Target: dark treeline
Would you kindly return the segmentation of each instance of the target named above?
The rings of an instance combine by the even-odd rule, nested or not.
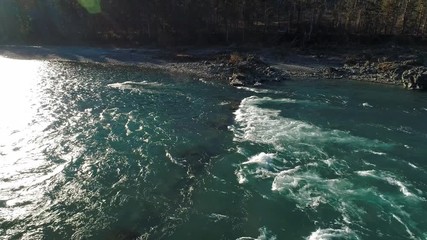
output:
[[[307,43],[309,42],[352,39],[356,36],[374,38],[380,36],[422,38],[426,36],[427,8],[427,0],[0,0],[0,43],[117,43],[137,45],[153,43],[162,45],[272,42],[270,43],[290,42]]]

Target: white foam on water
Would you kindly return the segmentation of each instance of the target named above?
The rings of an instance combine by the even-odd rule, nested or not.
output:
[[[126,81],[122,83],[127,85],[142,86],[162,86],[162,84],[157,82],[142,81],[142,82]]]
[[[237,148],[237,153],[241,154],[242,155],[246,156],[246,152],[245,149],[239,146]]]
[[[208,82],[203,78],[199,78],[198,80],[203,83],[206,84],[210,83]]]
[[[126,90],[139,89],[143,87],[158,87],[163,85],[157,82],[152,82],[144,81],[140,82],[128,81],[124,81],[126,82],[108,84],[107,86],[113,88],[122,90]]]
[[[305,165],[282,171],[275,176],[272,185],[271,189],[293,200],[301,211],[305,212],[309,209],[316,211],[321,205],[331,207],[336,211],[341,214],[341,217],[337,218],[335,224],[341,229],[328,228],[330,229],[320,229],[312,233],[307,239],[357,239],[358,235],[350,227],[364,228],[364,219],[367,213],[364,209],[359,207],[358,202],[363,201],[367,198],[374,199],[383,208],[390,209],[390,216],[393,212],[396,216],[401,216],[405,223],[411,222],[411,215],[401,209],[401,204],[409,204],[412,206],[419,204],[424,200],[410,192],[406,183],[400,181],[390,173],[374,170],[356,171],[357,175],[364,177],[371,177],[388,183],[392,185],[397,186],[404,197],[394,196],[381,197],[376,188],[365,188],[362,186],[355,186],[350,179],[345,178],[333,179],[325,178],[318,174],[315,167],[309,167]],[[417,229],[415,224],[408,226],[408,230]]]
[[[279,151],[285,150],[285,145],[289,148],[299,149],[301,144],[318,145],[325,145],[322,143],[352,144],[352,146],[365,146],[376,147],[385,145],[376,141],[354,136],[347,132],[336,130],[324,130],[314,125],[301,121],[280,116],[281,110],[263,108],[258,105],[263,103],[280,102],[292,103],[297,101],[294,99],[273,99],[266,97],[261,98],[253,96],[244,99],[241,103],[239,108],[235,113],[235,120],[238,126],[232,128],[235,134],[235,141],[245,142],[246,141],[273,145]]]
[[[306,238],[308,240],[320,240],[339,239],[349,239],[353,238],[357,239],[357,238],[354,233],[349,228],[339,229],[331,229],[333,228],[321,229],[320,228],[310,234],[311,235]]]
[[[226,215],[225,215],[217,213],[213,213],[209,215],[209,218],[213,220],[215,222],[217,222],[230,218]]]
[[[286,188],[287,187],[296,187],[301,179],[303,178],[301,177],[292,177],[300,168],[300,166],[294,167],[296,168],[280,171],[274,179],[272,185],[272,191],[281,191],[281,190]]]
[[[107,86],[112,88],[123,89],[124,89],[125,85],[124,85],[121,83],[111,83],[113,84],[108,84]]]
[[[383,156],[388,155],[386,153],[382,152],[381,152],[370,150],[367,151],[375,155]]]
[[[372,163],[367,162],[367,161],[364,160],[362,161],[364,165],[365,164],[367,166],[375,167],[378,166]]]
[[[330,158],[322,161],[326,164],[326,165],[330,167],[331,166],[332,166],[334,160]]]
[[[401,221],[403,220],[394,214],[392,214],[393,218],[397,220],[399,223],[403,225],[411,240],[412,239],[417,239],[414,234],[404,222],[405,221]]]
[[[414,131],[411,127],[405,126],[399,126],[401,127],[397,128],[397,132],[398,131],[409,134],[413,134],[414,132]]]
[[[274,234],[265,227],[259,229],[260,235],[261,236],[258,236],[257,240],[276,240],[277,238]]]
[[[263,104],[281,101],[290,102],[289,99],[275,99],[252,96],[243,100],[235,114],[236,125],[231,128],[235,135],[235,141],[242,144],[238,144],[239,153],[248,157],[247,161],[240,164],[236,173],[239,183],[250,183],[254,181],[271,181],[271,191],[293,201],[299,210],[306,213],[319,229],[312,233],[306,239],[359,239],[359,232],[369,231],[364,219],[368,217],[368,208],[361,207],[360,203],[365,201],[368,206],[373,201],[382,209],[386,209],[385,218],[378,216],[378,221],[386,221],[391,218],[392,213],[401,218],[404,223],[412,222],[412,216],[407,214],[399,207],[406,204],[413,207],[423,203],[423,199],[415,195],[411,185],[392,173],[379,170],[370,170],[354,171],[354,163],[350,163],[343,159],[329,155],[329,147],[334,147],[346,149],[350,146],[350,152],[366,152],[379,156],[387,156],[387,149],[392,145],[352,135],[348,132],[337,130],[326,130],[309,123],[293,119],[282,117],[279,110],[263,108]],[[373,178],[397,187],[394,195],[387,193],[385,198],[381,198],[381,192],[361,178]],[[262,152],[249,157],[244,147],[247,143],[252,144],[267,144],[273,148],[275,153],[268,153]],[[315,213],[330,208],[338,214],[333,225],[321,225],[316,223],[324,223],[321,215]],[[373,169],[375,165],[360,158],[360,165]],[[417,226],[410,223],[407,228],[414,232],[418,231]],[[282,160],[283,156],[290,156],[288,161]]]
[[[260,235],[256,238],[250,237],[240,237],[235,240],[277,240],[277,237],[269,230],[265,227],[263,227],[259,229],[259,231]]]
[[[415,169],[417,169],[419,168],[415,165],[409,162],[408,161],[408,165]]]
[[[347,210],[351,208],[352,206],[343,207],[344,202],[335,201],[353,193],[349,192],[353,187],[347,180],[335,179],[327,179],[323,178],[314,171],[307,170],[305,166],[305,168],[298,166],[294,168],[282,171],[275,176],[271,186],[271,190],[283,194],[296,202],[298,208],[304,211],[308,208],[315,209],[324,203],[332,206],[344,214]]]
[[[248,161],[241,163],[239,169],[234,173],[237,177],[239,184],[244,184],[248,182],[248,175],[256,178],[260,178],[264,179],[274,177],[277,170],[277,166],[273,163],[276,159],[276,154],[272,153],[266,153],[263,152],[248,158]]]
[[[235,172],[235,173],[237,177],[238,183],[240,184],[244,184],[248,182],[248,180],[246,176],[246,174],[245,174],[243,169],[240,169]]]
[[[357,174],[361,176],[367,177],[368,176],[372,177],[376,177],[375,172],[375,170],[367,170],[363,171],[356,171]]]
[[[183,164],[178,161],[166,150],[165,152],[165,156],[174,164],[181,166],[185,166]]]
[[[131,112],[130,111],[128,119],[125,125],[126,133],[127,136],[129,136],[133,133],[135,132],[139,132],[143,130],[143,126],[141,122],[137,122]]]
[[[389,184],[394,185],[398,187],[399,187],[400,191],[401,192],[407,197],[414,196],[414,194],[410,192],[406,186],[400,181],[392,177],[387,177],[386,180]]]
[[[385,181],[391,185],[397,186],[398,187],[400,192],[403,193],[404,196],[409,197],[415,196],[414,194],[409,191],[407,186],[405,186],[410,184],[406,183],[402,183],[404,182],[398,180],[393,174],[384,171],[370,170],[367,170],[363,171],[356,171],[356,173],[360,176],[367,177],[371,177],[380,180]]]
[[[256,164],[264,167],[268,167],[275,158],[276,156],[276,154],[270,153],[265,153],[263,152],[261,153],[249,158],[248,161],[242,163],[242,165]]]
[[[256,93],[267,93],[278,94],[282,92],[279,91],[272,90],[259,88],[241,87],[237,87],[237,89],[248,91]]]
[[[366,102],[361,105],[364,107],[374,108],[373,107],[373,106]]]

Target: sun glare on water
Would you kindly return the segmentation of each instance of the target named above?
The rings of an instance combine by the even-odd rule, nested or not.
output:
[[[26,60],[17,60],[0,57],[0,77],[1,81],[0,94],[0,110],[2,116],[0,120],[0,141],[3,142],[7,136],[7,131],[15,131],[24,126],[27,122],[31,120],[31,116],[36,109],[33,108],[35,94],[32,90],[38,85],[40,77],[39,73],[43,67],[44,63],[42,61]]]
[[[34,132],[34,127],[30,131],[30,126],[34,120],[37,113],[40,102],[40,94],[37,90],[41,82],[41,77],[40,73],[46,68],[46,63],[42,61],[28,60],[17,60],[0,57],[0,78],[1,82],[0,89],[0,190],[0,204],[9,208],[0,208],[0,218],[7,219],[26,212],[26,207],[16,207],[23,202],[27,202],[38,195],[37,190],[28,188],[38,182],[40,179],[34,175],[28,174],[33,169],[37,168],[41,163],[35,156],[37,151],[31,150],[36,148],[36,143],[32,143],[27,141]]]

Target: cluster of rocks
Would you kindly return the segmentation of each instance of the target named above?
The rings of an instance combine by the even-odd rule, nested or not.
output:
[[[290,54],[284,59],[265,53],[256,55],[251,53],[240,53],[223,50],[219,51],[191,51],[186,54],[177,54],[171,63],[166,64],[161,66],[173,72],[180,72],[194,75],[201,80],[224,80],[232,86],[246,86],[257,87],[268,83],[279,82],[286,79],[313,78],[323,78],[348,79],[398,85],[402,84],[407,89],[422,89],[427,90],[427,68],[424,64],[424,59],[416,55],[409,55],[406,50],[400,50],[396,52],[385,51],[381,52],[357,54],[331,57],[326,58],[322,57]],[[165,60],[172,59],[168,55]]]
[[[177,72],[191,74],[198,76],[199,80],[210,79],[222,79],[228,81],[229,84],[233,86],[260,86],[264,83],[269,82],[278,82],[289,77],[284,72],[271,66],[265,62],[261,60],[259,56],[253,54],[225,53],[219,53],[211,55],[208,54],[199,56],[181,54],[174,58],[174,63],[167,64],[166,68],[173,72]]]
[[[242,56],[235,53],[231,54],[227,64],[231,67],[232,71],[231,76],[227,77],[230,85],[235,86],[261,86],[265,82],[277,82],[281,81],[287,77],[283,72],[270,66],[264,62],[258,57],[254,55],[250,55]]]
[[[382,57],[374,59],[365,57],[356,57],[348,58],[342,67],[335,68],[331,67],[323,70],[321,73],[328,78],[346,78],[354,80],[376,82],[396,85],[401,84],[407,89],[415,90],[416,89],[427,89],[427,67],[424,66],[424,60],[417,56],[412,55],[408,56],[401,56],[393,58],[389,57]]]
[[[423,66],[420,66],[404,71],[402,75],[402,82],[405,88],[408,89],[416,89],[427,90],[427,68]]]

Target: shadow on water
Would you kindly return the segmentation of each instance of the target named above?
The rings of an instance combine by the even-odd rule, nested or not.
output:
[[[95,62],[100,63],[123,62],[123,63],[138,62],[138,60],[144,60],[144,62],[155,63],[161,63],[161,61],[155,58],[147,57],[154,54],[158,55],[161,53],[157,50],[140,50],[136,51],[131,49],[107,49],[83,47],[53,47],[31,46],[0,46],[0,55],[11,57],[24,58],[51,59],[61,59],[78,62]]]

